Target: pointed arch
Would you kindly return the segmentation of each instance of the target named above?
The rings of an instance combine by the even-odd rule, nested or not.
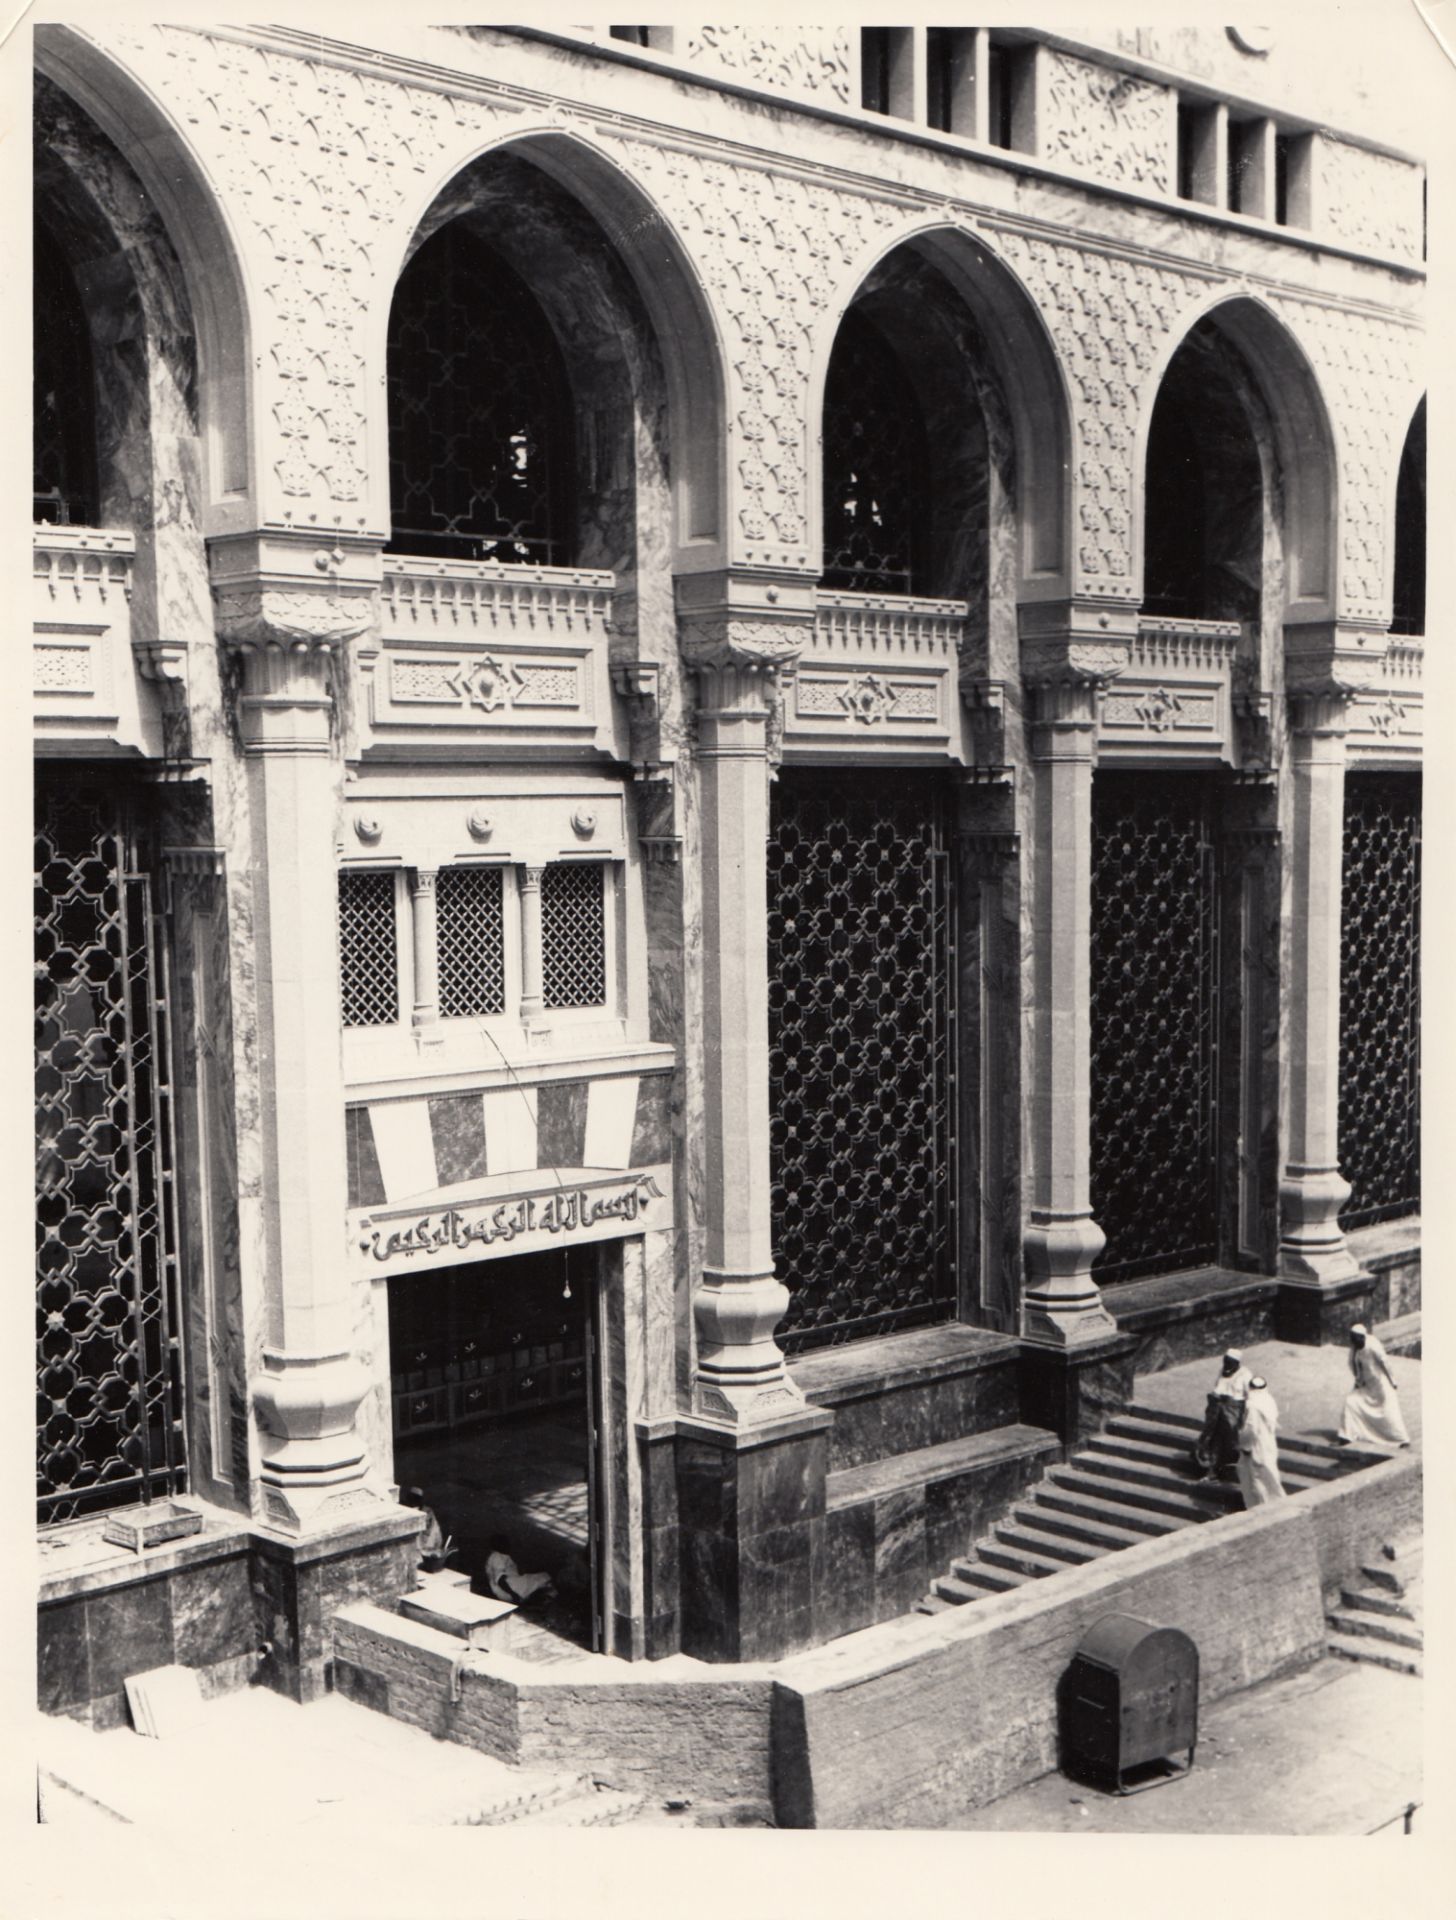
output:
[[[641,186],[608,154],[576,132],[553,127],[518,130],[455,157],[390,235],[381,253],[381,284],[392,289],[430,223],[431,213],[456,181],[487,156],[514,156],[531,164],[572,198],[598,226],[624,268],[645,310],[663,367],[667,389],[676,571],[697,570],[724,564],[726,436],[724,351],[711,304],[677,231]],[[369,365],[383,369],[391,300],[377,300],[370,322]],[[374,513],[388,524],[387,473],[383,460],[370,463]],[[371,445],[386,445],[385,405],[380,391],[370,421]]]
[[[1426,398],[1423,394],[1414,410],[1402,440],[1393,493],[1392,533],[1387,547],[1392,556],[1392,633],[1405,636],[1425,635],[1427,490],[1426,483]]]
[[[1071,588],[1071,403],[1063,369],[1041,311],[1023,282],[980,236],[937,217],[920,221],[890,237],[856,267],[817,332],[807,405],[811,422],[821,422],[829,364],[844,316],[889,257],[904,249],[933,266],[970,312],[987,346],[993,380],[1009,414],[1014,445],[1018,600],[1063,598]],[[810,544],[823,545],[822,486],[817,458],[810,461]]]
[[[99,127],[136,174],[181,265],[196,338],[201,436],[204,448],[203,531],[210,535],[253,524],[255,475],[251,414],[250,294],[241,248],[190,144],[168,112],[139,79],[79,28],[46,23],[34,29],[36,67]]]
[[[1168,342],[1146,385],[1134,450],[1137,509],[1134,519],[1133,574],[1142,589],[1146,556],[1147,465],[1154,414],[1170,368],[1197,328],[1206,329],[1232,345],[1250,372],[1271,425],[1282,480],[1285,604],[1280,613],[1285,622],[1313,622],[1334,618],[1338,587],[1337,495],[1338,467],[1335,438],[1320,384],[1308,356],[1284,320],[1262,299],[1250,293],[1219,291],[1189,312],[1179,333]]]

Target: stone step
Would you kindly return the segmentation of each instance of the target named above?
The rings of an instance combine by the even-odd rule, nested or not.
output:
[[[1348,1637],[1338,1632],[1331,1632],[1327,1642],[1327,1652],[1337,1658],[1379,1666],[1395,1672],[1419,1676],[1423,1670],[1421,1662],[1411,1656],[1363,1638]]]
[[[1039,1579],[1066,1570],[1067,1563],[1030,1547],[1005,1542],[992,1536],[978,1541],[976,1547],[977,1558],[989,1568],[1017,1572],[1028,1578]]]
[[[1030,1504],[1016,1508],[1013,1517],[1018,1522],[1108,1551],[1117,1551],[1141,1543],[1151,1536],[1144,1530],[1129,1525],[1119,1525],[1044,1503],[1040,1488]]]
[[[1021,1511],[1014,1515],[1012,1521],[997,1524],[992,1530],[996,1540],[1007,1546],[1024,1548],[1066,1564],[1079,1565],[1100,1557],[1105,1548],[1071,1539],[1053,1529],[1042,1531],[1033,1509],[1028,1519],[1023,1519]]]
[[[1180,1524],[1199,1523],[1222,1516],[1224,1507],[1107,1474],[1083,1471],[1080,1461],[1074,1466],[1054,1470],[1047,1478],[1052,1485],[1070,1492],[1169,1517]]]
[[[984,1597],[987,1592],[1003,1591],[1021,1582],[999,1574],[993,1577],[991,1570],[961,1560],[955,1564],[961,1571],[939,1575],[931,1584],[931,1595],[959,1606]]]
[[[1402,1600],[1392,1593],[1371,1589],[1361,1589],[1346,1587],[1341,1589],[1341,1604],[1345,1607],[1372,1613],[1413,1620],[1415,1614]]]
[[[1072,1470],[1102,1484],[1113,1481],[1120,1490],[1118,1497],[1131,1499],[1134,1490],[1165,1496],[1176,1503],[1166,1511],[1198,1517],[1216,1517],[1239,1506],[1240,1498],[1236,1485],[1222,1481],[1203,1481],[1164,1467],[1148,1466],[1121,1458],[1087,1451],[1077,1454],[1071,1463]]]
[[[1055,1459],[1061,1450],[1055,1435],[1048,1430],[1016,1423],[929,1447],[891,1455],[854,1467],[836,1469],[826,1476],[826,1511],[832,1511],[876,1498],[975,1473],[987,1472],[1018,1460]]]
[[[1123,1414],[1158,1423],[1162,1425],[1190,1431],[1195,1435],[1201,1430],[1204,1423],[1202,1417],[1197,1417],[1170,1410],[1152,1407],[1144,1403],[1134,1401],[1126,1404],[1122,1410]]]
[[[950,1610],[956,1603],[949,1601],[931,1592],[915,1603],[911,1611],[931,1615]]]
[[[1341,1608],[1327,1614],[1328,1624],[1342,1635],[1376,1640],[1419,1651],[1423,1649],[1423,1632],[1414,1624],[1399,1624],[1389,1618],[1365,1614]]]
[[[1148,1510],[1120,1502],[1111,1497],[1110,1487],[1103,1497],[1066,1488],[1049,1478],[1039,1484],[1034,1495],[1037,1506],[1062,1515],[1106,1525],[1135,1534],[1142,1538],[1157,1537],[1177,1530],[1177,1522]]]
[[[531,1809],[511,1821],[493,1823],[524,1827],[594,1828],[622,1825],[643,1811],[646,1801],[641,1793],[599,1786],[592,1787],[570,1799]]]
[[[1368,1586],[1401,1595],[1405,1590],[1405,1582],[1402,1571],[1396,1564],[1376,1562],[1360,1566],[1359,1573]]]
[[[1142,1450],[1157,1448],[1171,1459],[1192,1461],[1192,1443],[1186,1430],[1161,1426],[1140,1417],[1127,1417],[1119,1415],[1108,1422],[1106,1433],[1090,1443],[1095,1447],[1100,1439],[1106,1446],[1136,1445]],[[1344,1450],[1316,1443],[1307,1446],[1298,1440],[1280,1435],[1279,1452],[1281,1468],[1308,1481],[1336,1479],[1353,1464],[1345,1458]]]

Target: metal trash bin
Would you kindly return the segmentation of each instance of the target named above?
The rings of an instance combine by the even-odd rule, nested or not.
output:
[[[1098,1621],[1083,1638],[1060,1686],[1061,1770],[1069,1776],[1108,1792],[1126,1794],[1184,1776],[1193,1765],[1197,1728],[1199,1658],[1195,1642],[1180,1629],[1156,1626],[1127,1615],[1111,1614]],[[1171,1757],[1186,1749],[1186,1760],[1179,1764]]]

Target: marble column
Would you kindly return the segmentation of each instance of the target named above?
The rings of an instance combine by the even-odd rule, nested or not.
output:
[[[1287,1337],[1312,1341],[1337,1336],[1359,1315],[1369,1282],[1350,1251],[1337,1217],[1352,1191],[1338,1167],[1340,936],[1346,736],[1352,695],[1379,678],[1388,641],[1383,632],[1359,623],[1338,622],[1287,627],[1284,647],[1290,726],[1288,765],[1291,815],[1288,848],[1290,896],[1289,976],[1285,996],[1287,1075],[1286,1148],[1279,1186],[1280,1331]]]
[[[439,1006],[436,871],[432,869],[415,869],[410,878],[413,973],[412,1027],[419,1044],[426,1045],[438,1038]]]
[[[290,542],[260,539],[222,543],[212,554],[218,637],[240,662],[239,724],[245,761],[257,990],[259,1090],[263,1114],[264,1278],[267,1329],[261,1371],[249,1382],[259,1433],[264,1517],[284,1533],[308,1534],[381,1511],[382,1496],[365,1481],[369,1463],[354,1418],[371,1382],[354,1353],[354,1317],[343,1242],[346,1192],[334,839],[340,773],[334,718],[336,656],[373,616],[369,591],[343,592],[336,575],[344,556],[296,552]]]
[[[1026,1281],[1022,1307],[1025,1336],[1061,1347],[1080,1346],[1116,1333],[1091,1269],[1105,1242],[1090,1206],[1090,1000],[1091,812],[1099,695],[1126,661],[1134,611],[1054,603],[1020,609],[1022,665],[1029,700],[1032,767],[1032,993],[1029,1090],[1030,1214],[1024,1237]]]
[[[788,1292],[775,1275],[771,1240],[767,956],[767,861],[770,709],[784,672],[798,655],[797,641],[771,627],[724,622],[706,635],[697,627],[684,637],[684,652],[696,673],[698,694],[697,770],[702,835],[706,1230],[704,1275],[694,1300],[698,1345],[694,1411],[739,1426],[777,1417],[803,1404],[772,1335],[788,1304]]]
[[[1332,692],[1295,696],[1290,703],[1289,775],[1292,787],[1291,886],[1296,909],[1291,918],[1290,976],[1287,993],[1289,1102],[1286,1163],[1280,1180],[1280,1279],[1317,1286],[1345,1279],[1359,1271],[1337,1219],[1352,1190],[1338,1169],[1341,866],[1348,694]]]
[[[691,1417],[676,1421],[675,1446],[682,1649],[708,1660],[773,1659],[814,1642],[816,1594],[823,1580],[828,1413],[806,1405],[773,1335],[790,1297],[774,1271],[770,1182],[767,957],[767,854],[770,774],[784,681],[797,657],[811,613],[809,588],[793,610],[773,610],[780,588],[700,576],[679,583],[680,645],[698,685],[696,776],[703,909],[701,946],[703,1111],[704,1269],[693,1298],[696,1351]],[[762,592],[756,614],[736,603]]]
[[[539,865],[522,867],[519,898],[521,922],[521,984],[520,1019],[524,1028],[539,1026],[544,1018],[544,993],[542,915],[542,881],[545,868]]]

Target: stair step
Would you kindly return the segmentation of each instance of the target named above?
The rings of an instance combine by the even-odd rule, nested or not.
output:
[[[950,1573],[935,1577],[931,1584],[931,1595],[959,1606],[983,1597],[987,1591],[1000,1591],[1019,1582],[999,1579],[992,1581],[982,1578],[972,1580]],[[986,1569],[978,1569],[984,1575]]]
[[[1031,1504],[1015,1509],[1014,1517],[1018,1522],[1108,1551],[1117,1551],[1141,1543],[1151,1536],[1146,1532],[1128,1525],[1115,1524],[1044,1503],[1039,1488]]]
[[[832,1510],[973,1473],[985,1472],[1014,1461],[1027,1461],[1029,1478],[1038,1459],[1054,1460],[1061,1451],[1056,1436],[1048,1430],[1020,1424],[1011,1424],[924,1448],[887,1456],[856,1467],[834,1469],[826,1479],[826,1508]]]
[[[1053,1529],[1043,1530],[1035,1509],[1017,1511],[1009,1522],[1000,1523],[993,1528],[994,1537],[1005,1545],[1027,1549],[1070,1565],[1081,1565],[1101,1556],[1103,1548],[1069,1538]]]
[[[639,1793],[609,1788],[593,1788],[573,1798],[534,1808],[503,1824],[521,1827],[544,1826],[570,1828],[615,1826],[641,1811],[645,1803],[644,1796]]]
[[[1038,1485],[1035,1494],[1036,1504],[1057,1513],[1109,1525],[1135,1534],[1144,1539],[1164,1535],[1177,1529],[1177,1522],[1143,1508],[1120,1502],[1111,1497],[1110,1487],[1101,1496],[1062,1486],[1054,1479],[1048,1478]]]
[[[1419,1676],[1422,1672],[1421,1661],[1391,1649],[1382,1649],[1379,1644],[1363,1638],[1349,1638],[1336,1631],[1330,1635],[1327,1644],[1327,1652],[1338,1658],[1380,1666],[1392,1671]]]
[[[1240,1497],[1237,1487],[1230,1482],[1201,1480],[1165,1467],[1149,1466],[1121,1458],[1087,1451],[1077,1454],[1071,1464],[1074,1471],[1096,1478],[1099,1482],[1114,1481],[1124,1489],[1146,1489],[1171,1496],[1197,1512],[1215,1515],[1237,1507]]]
[[[1047,1478],[1055,1485],[1072,1492],[1168,1516],[1182,1524],[1198,1523],[1221,1517],[1226,1508],[1135,1482],[1082,1471],[1079,1465],[1057,1470]]]
[[[1341,1589],[1341,1602],[1344,1607],[1398,1618],[1411,1619],[1415,1617],[1411,1609],[1393,1594],[1376,1590],[1360,1589],[1346,1587]]]
[[[1343,1635],[1371,1639],[1420,1651],[1423,1647],[1423,1633],[1415,1624],[1402,1625],[1384,1617],[1337,1609],[1327,1615],[1328,1624]]]
[[[1121,1410],[1125,1414],[1137,1417],[1164,1425],[1189,1430],[1195,1434],[1201,1430],[1204,1423],[1202,1417],[1196,1417],[1169,1410],[1152,1407],[1144,1403],[1130,1402]]]
[[[1039,1579],[1066,1570],[1067,1563],[1031,1548],[1015,1545],[991,1537],[976,1543],[977,1556],[990,1568],[1016,1571],[1028,1578]]]
[[[1192,1441],[1185,1430],[1160,1427],[1148,1421],[1119,1415],[1110,1420],[1105,1433],[1094,1438],[1089,1444],[1092,1448],[1139,1458],[1163,1457],[1171,1462],[1192,1463]],[[1281,1470],[1309,1482],[1335,1480],[1354,1463],[1346,1462],[1335,1448],[1309,1448],[1280,1435],[1279,1452]]]
[[[951,1610],[955,1604],[934,1593],[929,1593],[913,1604],[912,1612],[931,1615]]]
[[[1402,1574],[1394,1564],[1378,1564],[1362,1565],[1359,1569],[1360,1574],[1370,1587],[1398,1594],[1404,1593],[1405,1583]]]

